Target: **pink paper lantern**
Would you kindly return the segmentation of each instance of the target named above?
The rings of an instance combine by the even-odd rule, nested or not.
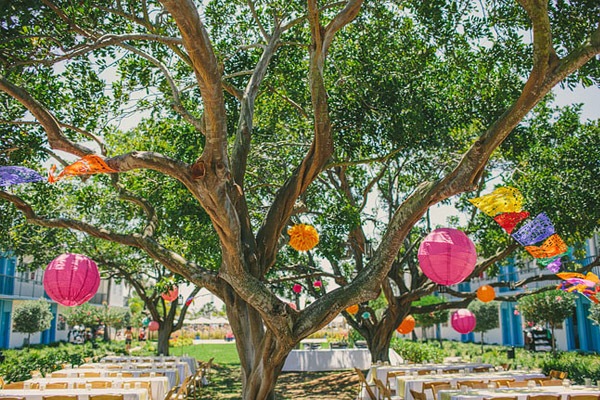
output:
[[[151,321],[148,326],[148,330],[151,331],[158,331],[159,329],[159,322],[155,321]]]
[[[470,310],[466,309],[460,309],[451,314],[451,324],[454,330],[462,334],[466,334],[471,332],[475,329],[476,323],[476,318],[474,314]]]
[[[178,295],[179,295],[177,286],[166,293],[164,293],[160,296],[166,301],[171,302],[177,299]]]
[[[100,284],[100,277],[96,263],[85,255],[67,253],[59,256],[49,263],[44,273],[43,280],[43,285],[46,292],[50,298],[60,304],[67,306],[75,306],[83,304],[92,298],[96,293]]]
[[[475,266],[477,257],[475,246],[465,233],[459,230],[451,228],[441,228],[433,231],[425,237],[418,250],[418,258],[420,266],[424,274],[431,280],[436,283],[443,285],[452,285],[460,282],[470,275]]]
[[[299,284],[294,284],[292,288],[293,292],[297,294],[299,294],[302,290],[302,286]]]

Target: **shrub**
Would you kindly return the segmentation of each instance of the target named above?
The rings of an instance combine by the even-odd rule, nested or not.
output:
[[[411,362],[420,363],[427,361],[442,362],[444,358],[449,354],[438,345],[426,343],[421,343],[403,340],[402,339],[394,338],[391,342],[390,347],[406,360]]]

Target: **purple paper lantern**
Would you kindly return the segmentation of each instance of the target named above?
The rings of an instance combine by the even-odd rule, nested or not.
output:
[[[470,310],[466,309],[460,309],[451,314],[451,324],[454,330],[462,334],[466,334],[471,332],[475,329],[476,323],[476,318],[474,314]]]
[[[420,266],[424,274],[431,280],[436,283],[443,285],[452,285],[463,281],[473,270],[475,266],[477,257],[475,246],[465,233],[459,230],[451,228],[441,228],[433,231],[425,237],[418,250],[418,258]]]
[[[94,261],[84,255],[67,253],[59,256],[50,262],[44,273],[43,280],[44,289],[50,298],[60,304],[67,306],[75,306],[83,304],[92,298],[96,293],[100,284],[100,277],[97,266]]]
[[[31,169],[25,167],[19,166],[0,166],[0,186],[8,187],[8,186],[25,183],[43,181],[45,178],[35,171]]]

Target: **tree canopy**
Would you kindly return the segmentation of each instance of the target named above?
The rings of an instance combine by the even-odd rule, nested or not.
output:
[[[53,258],[54,247],[33,245],[59,243],[61,251],[82,247],[125,260],[126,265],[157,263],[199,287],[205,287],[225,302],[242,364],[243,399],[268,399],[287,355],[299,341],[326,324],[347,307],[394,291],[387,274],[431,226],[428,209],[463,193],[482,190],[494,175],[519,176],[513,166],[528,163],[528,154],[548,155],[526,134],[530,113],[556,85],[599,84],[600,5],[592,0],[578,2],[500,1],[341,1],[110,1],[19,0],[2,5],[0,50],[1,134],[0,164],[28,166],[44,174],[49,164],[58,164],[58,170],[85,156],[98,155],[112,172],[0,189],[1,243],[18,255],[32,254],[40,265]],[[321,240],[316,250],[300,254],[286,246],[288,227],[301,222],[316,225]],[[292,284],[308,277],[329,279],[310,304],[298,310],[290,306]],[[413,278],[407,304],[433,289],[430,281]],[[593,176],[595,149],[577,165]],[[561,154],[572,155],[578,143],[569,141],[566,124]],[[533,192],[542,186],[539,180],[524,179],[523,186]],[[328,259],[334,272],[324,270],[320,258]],[[598,129],[592,125],[581,132],[593,135]],[[371,199],[381,193],[380,203],[374,206]],[[583,174],[564,174],[567,181]],[[530,132],[544,136],[542,128]]]

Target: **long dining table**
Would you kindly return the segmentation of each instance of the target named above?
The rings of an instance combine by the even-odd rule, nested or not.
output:
[[[579,385],[565,387],[563,386],[537,386],[533,388],[507,388],[488,390],[490,389],[480,389],[470,390],[465,393],[458,390],[439,390],[437,400],[483,400],[484,398],[509,397],[515,397],[519,400],[527,400],[528,396],[533,395],[559,395],[562,400],[567,400],[569,395],[591,395],[596,396],[600,395],[600,390],[597,386],[591,387],[587,387]]]
[[[90,395],[99,395],[110,394],[123,395],[123,400],[148,400],[148,390],[141,388],[140,389],[134,388],[127,389],[121,388],[85,389],[72,389],[0,389],[0,399],[7,397],[13,397],[22,398],[26,400],[43,400],[43,396],[51,396],[58,395],[65,396],[69,395],[71,396],[76,395],[78,400],[89,400]]]
[[[154,377],[82,377],[62,378],[58,377],[54,378],[50,377],[42,378],[33,378],[26,381],[27,382],[36,383],[39,385],[46,385],[50,383],[63,382],[67,383],[71,389],[80,384],[84,384],[90,382],[94,382],[101,381],[110,383],[111,387],[117,388],[122,387],[128,382],[132,388],[135,382],[149,382],[151,394],[153,400],[163,400],[172,386],[166,376],[156,376]]]
[[[117,370],[113,369],[91,368],[67,368],[62,370],[54,371],[51,375],[52,378],[57,377],[64,377],[61,375],[66,375],[67,378],[89,378],[84,375],[87,373],[98,373],[102,379],[109,377],[113,374],[124,373],[131,373],[136,378],[141,377],[142,374],[155,372],[154,373],[163,375],[169,380],[169,387],[177,386],[182,383],[186,376],[181,376],[177,369],[153,368],[143,369],[119,369]]]

